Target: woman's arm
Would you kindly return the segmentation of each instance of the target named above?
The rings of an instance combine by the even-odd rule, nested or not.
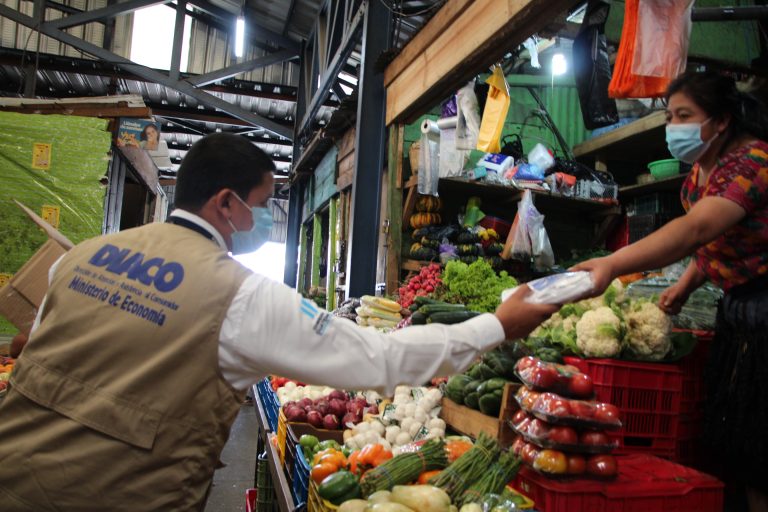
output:
[[[695,260],[692,260],[678,281],[678,282],[664,290],[659,298],[659,307],[668,314],[678,314],[692,293],[706,281],[706,276],[697,267]]]
[[[600,295],[615,277],[627,274],[665,266],[693,253],[697,248],[710,242],[720,236],[744,218],[746,211],[733,201],[719,197],[705,197],[695,204],[687,214],[672,221],[650,235],[608,256],[587,261],[575,266],[574,270],[591,270],[595,286],[592,295]]]

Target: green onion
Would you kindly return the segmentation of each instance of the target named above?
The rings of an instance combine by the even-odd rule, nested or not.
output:
[[[499,452],[499,447],[497,442],[485,433],[481,432],[474,446],[462,455],[443,471],[431,480],[431,484],[444,490],[451,498],[454,503],[461,497],[465,490],[476,481],[481,478],[498,456]]]
[[[416,480],[422,472],[444,468],[448,465],[443,438],[434,438],[425,443],[417,452],[400,454],[364,474],[360,482],[362,492],[365,497],[369,496],[375,492],[383,490],[390,490],[396,485],[406,484]]]
[[[521,465],[521,460],[510,452],[505,452],[499,458],[484,474],[463,493],[459,501],[459,507],[469,503],[482,503],[484,495],[490,494],[497,494],[502,493],[506,486],[516,475]]]

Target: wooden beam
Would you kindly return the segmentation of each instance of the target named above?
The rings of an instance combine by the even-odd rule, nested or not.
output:
[[[432,19],[422,28],[387,67],[385,71],[384,80],[385,86],[389,86],[421,53],[425,51],[446,28],[453,23],[456,18],[463,13],[473,0],[448,0]]]
[[[130,107],[100,106],[91,104],[78,106],[68,105],[32,105],[17,107],[0,107],[0,111],[25,113],[71,115],[89,117],[98,117],[102,118],[115,117],[130,117],[147,118],[152,116],[152,109],[145,107]]]
[[[388,185],[387,190],[389,223],[387,233],[386,280],[386,294],[390,295],[395,293],[400,283],[402,240],[402,205],[403,195],[401,187],[402,177],[401,179],[402,167],[404,125],[390,127],[389,132]]]
[[[400,63],[396,69],[393,62],[384,72],[396,77],[387,86],[387,101],[386,124],[390,125],[394,122],[409,122],[453,92],[483,69],[500,60],[502,56],[551,21],[553,14],[564,10],[573,4],[573,0],[475,0],[455,17],[450,25],[440,27],[439,34],[428,44],[423,43],[412,51],[409,44],[403,52],[407,64]],[[432,24],[444,9],[456,8],[453,2],[448,2],[428,25]],[[405,66],[398,74],[399,66]]]

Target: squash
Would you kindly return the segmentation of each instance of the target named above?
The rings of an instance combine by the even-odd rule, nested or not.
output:
[[[434,196],[426,195],[421,195],[417,200],[415,206],[417,212],[434,212],[439,211],[442,207],[442,202],[440,198]]]
[[[468,255],[472,255],[476,256],[480,253],[479,248],[476,244],[461,244],[457,246],[458,254],[462,256]]]
[[[438,250],[440,245],[439,241],[430,239],[426,237],[422,237],[421,241],[420,242],[423,246],[431,249]]]
[[[436,224],[439,224],[441,221],[441,217],[439,214],[427,212],[419,212],[412,215],[410,219],[410,226],[415,229],[417,229]]]

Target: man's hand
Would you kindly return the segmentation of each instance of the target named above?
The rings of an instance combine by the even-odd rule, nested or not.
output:
[[[517,291],[498,307],[495,313],[496,317],[500,320],[504,329],[506,339],[518,339],[526,336],[539,325],[560,309],[561,305],[535,304],[525,302],[525,297],[529,295],[531,291],[527,285],[521,285]]]
[[[28,340],[28,335],[22,333],[18,333],[13,337],[9,351],[9,355],[14,358],[18,358],[22,351]]]

